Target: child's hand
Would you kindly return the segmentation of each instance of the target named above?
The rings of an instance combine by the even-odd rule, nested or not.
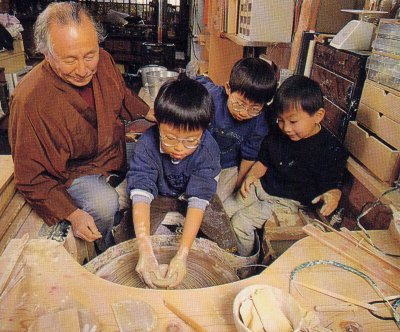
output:
[[[257,179],[255,176],[251,175],[247,175],[245,179],[244,179],[240,189],[240,193],[244,199],[245,198],[247,197],[247,196],[250,192],[250,187],[253,183],[258,180]]]
[[[175,287],[181,283],[187,273],[187,254],[176,254],[174,258],[170,262],[167,273],[165,279],[159,280],[153,280],[153,283],[159,287],[166,287],[171,288]]]
[[[147,285],[152,288],[156,288],[156,286],[153,282],[154,279],[163,279],[161,274],[157,260],[152,249],[150,250],[144,250],[139,253],[139,259],[135,269],[136,271]]]
[[[319,201],[323,201],[324,203],[320,210],[320,212],[323,216],[327,216],[331,214],[337,207],[339,203],[341,196],[341,191],[338,189],[332,189],[328,191],[319,196],[318,196],[312,200],[312,203],[315,204],[319,202]]]

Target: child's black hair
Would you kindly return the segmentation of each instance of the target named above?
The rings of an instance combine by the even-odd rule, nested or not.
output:
[[[182,78],[164,83],[161,87],[155,101],[154,105],[155,117],[158,123],[162,123],[169,124],[177,128],[188,130],[206,129],[211,121],[213,114],[213,103],[212,98],[205,87],[200,83],[183,75]]]
[[[278,89],[274,98],[273,107],[276,114],[282,114],[283,112],[288,110],[292,107],[296,107],[300,106],[302,110],[311,115],[315,114],[319,109],[324,107],[323,102],[323,94],[318,83],[308,77],[299,75],[294,75],[285,80]]]
[[[237,92],[250,101],[261,104],[269,102],[274,96],[277,86],[277,81],[274,68],[265,61],[258,58],[243,58],[235,63],[231,71],[229,82],[231,93]]]

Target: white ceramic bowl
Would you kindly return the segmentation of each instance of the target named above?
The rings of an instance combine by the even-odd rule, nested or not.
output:
[[[246,300],[249,299],[254,292],[259,289],[270,288],[275,298],[278,302],[282,311],[288,319],[293,327],[294,331],[298,330],[299,325],[301,324],[307,312],[299,305],[292,295],[277,288],[264,284],[255,284],[247,287],[241,290],[237,295],[234,300],[233,307],[233,313],[235,326],[238,332],[253,332],[244,325],[240,316],[240,312],[239,312],[241,304]],[[271,332],[280,332],[278,331],[268,331]]]

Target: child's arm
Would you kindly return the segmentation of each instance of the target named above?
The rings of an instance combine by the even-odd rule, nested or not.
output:
[[[194,240],[198,232],[203,219],[204,212],[202,209],[194,208],[188,208],[185,221],[183,232],[178,251],[174,258],[170,262],[166,278],[171,280],[170,287],[174,287],[181,283],[187,272],[187,257]]]
[[[339,203],[342,194],[340,190],[338,189],[331,189],[321,195],[318,196],[312,200],[312,204],[315,204],[321,201],[325,202],[324,203],[320,210],[320,212],[323,216],[327,216],[331,214],[337,207]]]
[[[132,209],[134,228],[139,250],[139,258],[135,270],[149,287],[156,288],[153,280],[163,279],[159,269],[158,263],[153,251],[150,236],[150,205],[145,202],[137,202],[133,204]]]
[[[242,184],[244,179],[255,162],[254,160],[248,160],[242,159],[241,163],[240,163],[238,175],[235,188],[236,189],[240,188]]]
[[[240,189],[240,193],[245,199],[250,191],[250,185],[260,178],[266,173],[267,169],[267,168],[264,164],[259,161],[256,161],[250,170],[247,174],[244,180]]]

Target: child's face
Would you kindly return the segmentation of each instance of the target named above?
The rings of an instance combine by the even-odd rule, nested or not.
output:
[[[324,116],[325,112],[322,108],[318,110],[315,114],[311,115],[298,106],[294,106],[280,114],[278,114],[278,123],[279,127],[283,133],[289,137],[293,141],[298,141],[312,136],[319,132],[320,128],[319,124],[322,120]]]
[[[203,129],[187,130],[180,128],[175,127],[169,124],[161,123],[159,126],[160,136],[160,140],[163,151],[169,155],[172,158],[176,160],[181,160],[192,154],[196,149],[200,142],[203,133]]]
[[[234,118],[239,121],[242,121],[250,119],[260,114],[263,110],[264,104],[255,103],[249,100],[242,95],[238,92],[231,92],[229,86],[225,88],[228,97],[228,101],[227,106],[229,111]]]

